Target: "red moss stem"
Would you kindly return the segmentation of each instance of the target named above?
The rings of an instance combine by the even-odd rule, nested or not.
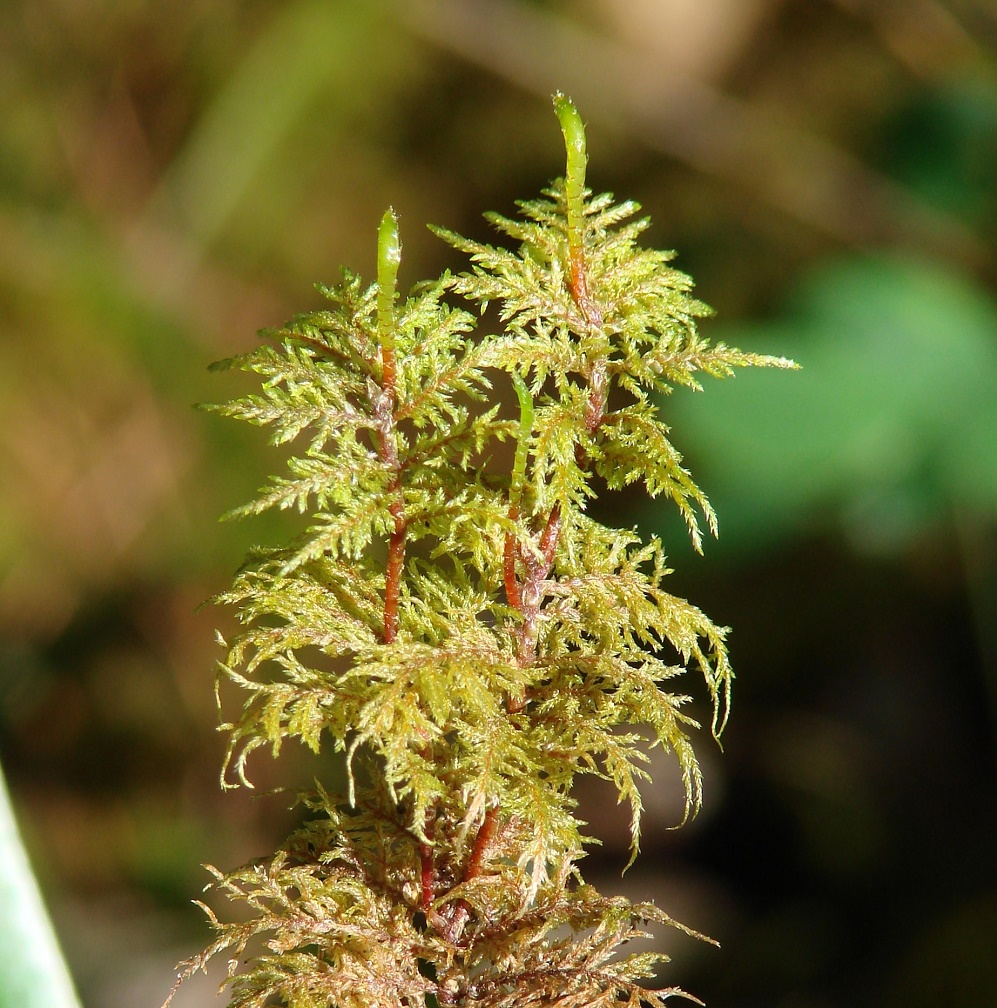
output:
[[[397,635],[398,623],[398,611],[402,574],[404,562],[406,533],[407,526],[403,514],[403,506],[401,500],[397,500],[388,508],[394,519],[394,529],[389,539],[385,581],[383,638],[385,643],[391,643]]]
[[[470,881],[481,874],[485,854],[498,826],[498,809],[492,806],[486,812],[475,839],[471,854],[461,878],[461,883]],[[471,905],[463,898],[457,902],[447,929],[448,938],[455,943],[458,941],[473,911]]]
[[[404,506],[401,494],[400,466],[398,454],[395,411],[397,395],[396,391],[397,375],[395,354],[392,346],[382,345],[382,394],[375,406],[378,428],[378,445],[381,459],[395,474],[388,491],[395,498],[388,508],[395,524],[389,539],[385,573],[385,585],[383,637],[385,643],[391,643],[397,635],[399,601],[404,561],[407,524],[404,517]]]
[[[547,577],[553,565],[554,554],[561,529],[561,510],[559,504],[555,504],[551,511],[540,539],[538,545],[546,565],[542,577]]]
[[[504,544],[503,567],[504,584],[507,600],[510,606],[518,610],[522,609],[522,597],[516,571],[516,565],[518,552],[518,545],[512,532],[506,534]],[[515,520],[518,516],[517,509],[510,508],[510,519]]]
[[[480,875],[486,850],[496,831],[498,823],[498,811],[496,807],[490,807],[486,812],[477,833],[470,857],[464,871],[462,881],[469,881]]]

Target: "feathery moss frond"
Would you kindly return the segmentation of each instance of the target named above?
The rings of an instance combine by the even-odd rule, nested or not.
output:
[[[695,327],[710,310],[692,296],[692,280],[668,264],[674,256],[638,244],[648,225],[637,204],[587,190],[585,130],[571,100],[557,94],[554,103],[566,142],[567,172],[537,199],[520,203],[521,218],[487,217],[513,250],[436,232],[471,258],[470,271],[415,287],[406,299],[396,291],[401,252],[397,219],[390,209],[379,223],[376,284],[345,271],[339,285],[319,288],[330,304],[265,333],[263,346],[218,365],[257,374],[263,389],[209,409],[270,430],[271,443],[298,445],[282,475],[230,515],[240,518],[274,508],[310,513],[308,526],[289,547],[255,551],[218,602],[234,607],[240,624],[217,675],[245,695],[240,715],[220,727],[229,736],[224,770],[248,786],[251,756],[295,738],[316,752],[330,745],[347,761],[348,795],[306,795],[313,816],[273,857],[228,874],[214,871],[217,890],[250,909],[248,921],[226,924],[207,911],[218,938],[205,952],[181,965],[181,979],[224,952],[234,1008],[353,1008],[475,1005],[482,1008],[662,1005],[682,990],[641,987],[663,956],[617,954],[650,923],[681,927],[654,906],[601,896],[583,882],[578,863],[592,839],[577,815],[573,786],[580,773],[604,777],[631,811],[631,862],[637,855],[648,750],[658,746],[676,757],[690,816],[701,806],[702,782],[692,739],[698,727],[672,682],[691,670],[705,681],[717,736],[726,722],[732,677],[723,628],[662,587],[669,572],[661,542],[602,525],[585,512],[599,485],[615,491],[634,484],[675,504],[699,550],[701,519],[715,535],[717,519],[659,417],[657,395],[750,365],[793,367],[792,362],[708,344]],[[499,332],[477,337],[474,316],[445,300],[456,296],[498,310]],[[518,401],[518,420],[503,419],[493,380],[509,375]]]

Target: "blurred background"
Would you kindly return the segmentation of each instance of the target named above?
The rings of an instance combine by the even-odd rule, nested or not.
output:
[[[676,443],[721,513],[721,538],[697,558],[669,513],[623,494],[605,505],[610,521],[660,532],[675,568],[671,588],[729,626],[738,683],[722,754],[705,736],[706,811],[681,832],[675,769],[662,760],[648,806],[642,859],[622,880],[627,828],[605,789],[583,788],[583,812],[606,842],[582,866],[600,888],[656,899],[675,917],[722,940],[722,951],[668,934],[661,983],[685,985],[716,1008],[997,1006],[995,784],[997,517],[997,9],[992,0],[374,0],[6,1],[0,5],[0,753],[31,854],[87,1008],[159,1006],[172,981],[174,962],[207,943],[208,929],[191,901],[206,880],[202,861],[229,867],[272,850],[288,827],[287,799],[219,792],[212,631],[231,617],[197,605],[226,586],[249,544],[285,538],[294,519],[217,524],[217,514],[245,500],[276,465],[258,432],[191,410],[191,402],[233,395],[233,379],[206,374],[208,362],[252,345],[255,331],[320,303],[311,283],[336,280],[340,263],[372,276],[375,225],[389,203],[401,214],[405,283],[463,264],[423,228],[430,221],[484,239],[483,209],[508,213],[562,170],[562,146],[547,95],[557,87],[573,95],[589,125],[590,185],[640,200],[654,221],[648,241],[672,249],[718,317],[703,324],[710,338],[799,359],[802,373],[749,373],[664,402]],[[257,760],[258,788],[309,782],[315,764],[291,751],[279,767]],[[215,978],[193,981],[177,999],[180,1008],[214,1005]]]

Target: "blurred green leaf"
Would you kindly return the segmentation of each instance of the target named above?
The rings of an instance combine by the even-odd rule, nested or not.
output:
[[[886,553],[901,547],[928,523],[943,519],[956,509],[987,513],[997,508],[997,307],[972,281],[935,265],[896,258],[853,258],[817,269],[775,322],[723,330],[717,337],[796,358],[804,367],[791,381],[781,374],[760,372],[709,389],[705,398],[680,391],[666,407],[680,444],[694,445],[717,509],[726,517],[725,536],[740,547],[784,534],[820,515],[834,514],[865,548]]]
[[[5,783],[0,773],[0,947],[3,951],[0,967],[0,1008],[79,1008],[79,1003],[46,912],[18,832]]]

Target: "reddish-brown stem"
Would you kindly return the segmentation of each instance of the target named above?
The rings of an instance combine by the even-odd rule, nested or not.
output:
[[[498,823],[498,810],[494,807],[490,807],[486,812],[477,833],[470,857],[464,871],[462,881],[469,881],[477,877],[481,873],[485,852],[495,833]]]
[[[561,510],[559,504],[554,504],[538,544],[541,553],[544,559],[545,566],[542,577],[547,577],[553,565],[553,558],[561,527]]]
[[[587,321],[591,322],[593,315],[600,315],[598,308],[592,304],[589,295],[587,281],[587,270],[583,250],[580,243],[570,242],[569,247],[569,281],[573,297],[576,303],[582,311]]]
[[[389,540],[386,567],[383,638],[385,643],[391,643],[397,634],[398,624],[398,609],[405,550],[406,524],[404,519],[402,502],[398,499],[388,508],[394,520],[394,529]]]
[[[394,499],[388,508],[393,519],[394,527],[389,539],[385,573],[385,585],[383,637],[385,643],[390,643],[396,638],[398,627],[398,610],[405,551],[406,527],[401,491],[395,415],[397,374],[394,347],[382,346],[382,394],[374,405],[378,423],[378,441],[381,460],[396,473],[388,492]]]
[[[481,874],[485,854],[498,826],[498,810],[492,807],[487,810],[477,833],[471,853],[461,879],[462,883],[472,880]],[[451,941],[457,942],[472,912],[472,908],[466,900],[460,899],[457,903],[447,930]]]
[[[505,535],[504,545],[503,566],[504,586],[509,605],[518,610],[522,608],[522,597],[516,571],[516,564],[518,552],[518,546],[515,535],[510,532]],[[518,506],[512,505],[509,510],[509,519],[515,521],[518,517]]]
[[[382,370],[382,387],[391,392],[393,401],[396,387],[396,357],[393,347],[381,346]]]
[[[429,910],[435,896],[435,866],[432,847],[423,842],[420,846],[421,874],[421,905],[424,912]]]

